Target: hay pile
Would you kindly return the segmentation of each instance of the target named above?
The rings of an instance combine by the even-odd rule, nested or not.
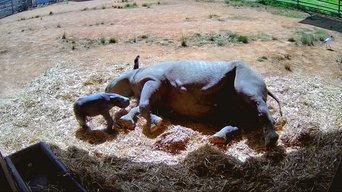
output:
[[[91,122],[92,132],[86,133],[79,129],[72,110],[72,104],[79,97],[103,90],[109,80],[126,69],[122,67],[117,71],[114,64],[103,71],[96,71],[87,68],[81,71],[70,69],[67,63],[60,63],[35,80],[12,102],[0,106],[1,119],[0,130],[0,147],[3,153],[7,155],[42,140],[49,143],[56,154],[67,166],[89,191],[252,191],[327,191],[342,153],[342,110],[342,88],[339,79],[305,76],[298,73],[292,73],[284,77],[267,77],[265,81],[282,102],[284,116],[280,119],[276,103],[270,99],[269,104],[274,117],[280,122],[277,127],[280,134],[279,146],[271,151],[264,151],[262,136],[258,133],[246,133],[224,146],[213,146],[208,143],[208,136],[215,132],[202,124],[190,123],[186,126],[169,123],[161,133],[147,136],[142,133],[142,119],[135,130],[120,130],[114,135],[108,135],[100,130],[105,129],[104,120],[100,117],[93,118]],[[119,110],[115,108],[112,112],[113,115]]]

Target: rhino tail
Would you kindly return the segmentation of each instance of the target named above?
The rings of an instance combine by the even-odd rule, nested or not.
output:
[[[282,116],[282,111],[280,102],[276,96],[271,92],[268,90],[267,91],[269,96],[270,96],[278,103],[280,115]]]

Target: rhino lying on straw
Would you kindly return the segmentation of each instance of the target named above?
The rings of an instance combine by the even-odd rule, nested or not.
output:
[[[266,147],[271,147],[276,145],[279,136],[275,131],[274,126],[275,122],[270,113],[266,104],[266,100],[268,95],[274,98],[278,103],[281,112],[280,104],[277,98],[267,89],[264,81],[261,76],[249,68],[247,65],[240,61],[235,61],[227,62],[223,61],[217,62],[195,61],[175,61],[155,65],[148,67],[131,70],[124,73],[110,82],[105,91],[119,94],[128,97],[133,96],[139,100],[138,106],[134,108],[126,115],[119,120],[128,126],[134,127],[134,117],[139,114],[146,119],[146,125],[151,132],[155,131],[161,123],[162,118],[152,113],[159,111],[171,111],[176,114],[194,119],[209,119],[222,122],[223,121],[227,122],[221,130],[208,139],[213,143],[224,143],[229,135],[237,131],[242,127],[247,125],[263,128]]]

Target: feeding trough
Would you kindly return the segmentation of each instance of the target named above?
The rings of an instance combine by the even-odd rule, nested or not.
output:
[[[36,144],[15,153],[2,159],[2,169],[4,176],[7,180],[8,186],[12,191],[33,191],[31,192],[40,191],[86,191],[70,174],[67,170],[63,163],[58,160],[47,144],[41,142]],[[4,183],[4,187],[6,187],[6,183]]]

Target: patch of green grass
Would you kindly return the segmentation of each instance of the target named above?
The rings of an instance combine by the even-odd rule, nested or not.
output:
[[[305,13],[302,13],[289,10],[278,10],[271,13],[273,14],[287,17],[296,18],[304,19],[305,18],[309,15]]]
[[[248,37],[246,36],[240,36],[242,35],[238,36],[238,42],[246,43],[250,42],[248,40]]]
[[[291,42],[295,42],[298,46],[299,45],[313,46],[319,42],[325,41],[324,40],[325,38],[329,36],[329,34],[326,30],[318,29],[302,29],[298,31],[293,35],[294,36],[287,39]]]
[[[207,34],[200,34],[198,33],[194,35],[189,37],[189,44],[191,44],[199,46],[207,44],[213,44],[219,46],[226,46],[227,44],[234,43],[248,43],[249,41],[249,37],[242,35],[237,34],[230,31],[223,31],[219,32],[214,32]]]
[[[258,7],[261,5],[257,2],[259,1],[251,0],[224,0],[225,3],[229,5],[236,6],[245,6],[254,7]]]

